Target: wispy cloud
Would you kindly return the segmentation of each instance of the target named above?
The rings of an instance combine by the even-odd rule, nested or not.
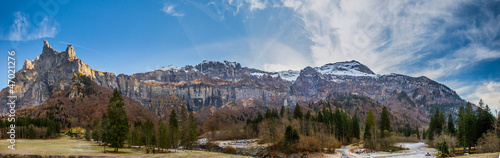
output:
[[[484,79],[486,80],[477,81],[465,82],[458,80],[451,81],[443,83],[449,86],[453,89],[459,94],[461,94],[462,98],[473,103],[478,104],[481,98],[485,104],[489,105],[490,108],[496,110],[500,110],[500,82],[497,82],[490,79]]]
[[[56,21],[51,18],[47,16],[43,18],[41,22],[35,25],[32,24],[29,16],[22,12],[16,12],[13,14],[15,18],[14,22],[11,26],[9,31],[6,36],[1,37],[4,40],[15,41],[19,41],[32,40],[44,38],[49,37],[53,38],[59,31],[59,25]]]
[[[453,52],[448,54],[443,57],[429,60],[430,61],[424,62],[429,66],[421,69],[421,71],[410,73],[415,76],[426,76],[434,79],[438,79],[444,77],[446,77],[460,73],[462,70],[462,68],[471,67],[485,60],[490,59],[500,58],[500,50],[493,50],[476,43],[477,44],[470,44],[469,46],[463,47]]]
[[[246,1],[249,5],[249,10],[252,11],[261,10],[266,8],[267,1],[255,0],[246,0]]]
[[[465,98],[477,104],[479,101],[479,99],[482,99],[484,103],[489,105],[492,109],[500,110],[500,105],[499,107],[500,101],[500,82],[497,82],[492,81],[488,82],[484,82],[475,88],[473,93],[470,94],[465,96]]]
[[[184,16],[184,14],[179,12],[175,10],[175,6],[174,5],[170,5],[166,3],[165,3],[162,9],[162,11],[169,15],[174,16]]]

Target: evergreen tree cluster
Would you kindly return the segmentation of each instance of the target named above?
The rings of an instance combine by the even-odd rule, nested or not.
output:
[[[36,138],[40,139],[53,138],[59,136],[61,128],[59,120],[52,120],[44,118],[19,117],[17,117],[15,121],[11,123],[7,120],[0,120],[0,131],[5,134],[0,134],[0,138],[7,139],[11,135],[6,134],[10,129],[11,124],[15,126],[15,134],[16,138],[34,139]]]
[[[498,130],[495,126],[495,118],[491,112],[491,111],[487,104],[486,107],[481,99],[478,107],[474,109],[471,103],[469,102],[464,106],[460,107],[458,116],[455,125],[451,113],[446,120],[445,114],[436,109],[434,114],[431,116],[431,120],[428,131],[424,131],[424,136],[427,140],[432,141],[438,136],[443,135],[448,135],[455,138],[465,152],[468,147],[468,153],[474,147],[478,144],[478,140],[482,137],[488,132],[494,132],[496,128]],[[436,146],[441,152],[446,153],[450,153],[447,148],[455,148],[446,146],[443,142],[437,142]],[[440,149],[447,149],[445,151]]]
[[[167,124],[160,120],[155,124],[149,119],[144,123],[139,121],[135,122],[133,127],[130,133],[129,144],[135,146],[145,146],[147,153],[152,152],[156,152],[159,150],[164,150],[170,148],[175,148],[182,147],[187,149],[191,149],[195,146],[198,139],[198,128],[195,122],[194,117],[192,113],[187,114],[186,108],[184,105],[179,113],[173,109],[170,114]],[[180,115],[180,121],[178,115]],[[157,151],[153,150],[157,148]]]
[[[458,140],[465,150],[466,147],[469,147],[469,151],[475,145],[480,137],[485,133],[491,130],[494,130],[494,123],[495,119],[491,112],[491,111],[488,105],[484,106],[481,100],[479,106],[474,110],[472,107],[472,103],[468,102],[465,107],[460,107],[459,112],[457,123],[458,128],[456,129],[457,135]]]

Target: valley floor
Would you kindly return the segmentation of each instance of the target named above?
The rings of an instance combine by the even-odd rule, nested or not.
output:
[[[45,157],[54,156],[78,156],[101,157],[172,157],[176,158],[189,157],[223,157],[232,158],[245,157],[243,156],[233,155],[221,153],[190,150],[185,150],[185,152],[166,153],[156,154],[145,154],[144,150],[132,149],[119,149],[119,153],[103,153],[103,147],[95,143],[88,141],[71,139],[69,136],[63,136],[56,139],[16,139],[16,151],[6,148],[10,144],[5,140],[0,142],[0,157],[8,155],[15,155],[19,156],[34,155]],[[107,151],[112,151],[113,149],[106,147]]]

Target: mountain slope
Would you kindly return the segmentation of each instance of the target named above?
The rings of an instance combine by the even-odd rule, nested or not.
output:
[[[466,103],[455,92],[446,86],[424,77],[413,77],[396,74],[380,75],[373,72],[366,66],[356,61],[332,63],[319,67],[307,67],[299,71],[268,72],[251,68],[243,67],[240,63],[225,61],[205,61],[194,66],[189,65],[182,67],[169,66],[153,71],[128,75],[97,71],[92,69],[81,60],[77,58],[73,47],[69,45],[66,51],[58,52],[51,48],[47,41],[44,41],[42,54],[33,61],[26,61],[22,69],[17,72],[15,78],[19,107],[24,108],[43,104],[54,93],[67,90],[70,86],[74,74],[79,73],[89,77],[96,85],[112,89],[117,88],[123,95],[131,98],[159,116],[167,115],[170,104],[164,100],[169,99],[164,96],[174,96],[175,100],[181,100],[179,104],[185,104],[190,111],[206,111],[205,115],[213,114],[212,106],[216,111],[229,103],[250,99],[259,100],[264,106],[278,107],[285,106],[289,108],[298,103],[303,104],[325,100],[337,93],[350,94],[368,97],[384,106],[388,106],[394,113],[404,119],[423,118],[428,117],[436,107],[456,115],[459,107]],[[2,102],[6,102],[7,89],[3,89],[0,95]],[[0,110],[5,114],[8,107],[2,104]],[[419,123],[428,123],[427,119],[417,119]]]
[[[18,110],[18,114],[25,115],[28,117],[45,118],[59,121],[65,127],[76,127],[74,126],[84,127],[93,121],[93,119],[101,119],[102,115],[108,110],[109,99],[112,95],[113,90],[99,86],[93,82],[87,77],[80,74],[75,74],[69,87],[63,91],[58,91],[54,93],[41,105],[31,107]],[[131,98],[124,96],[125,108],[127,112],[130,125],[136,121],[140,121],[145,122],[148,118],[154,122],[158,121],[159,117],[149,110]]]

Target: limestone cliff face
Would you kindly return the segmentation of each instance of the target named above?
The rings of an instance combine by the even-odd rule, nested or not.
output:
[[[93,82],[101,86],[112,89],[116,88],[124,95],[137,101],[158,115],[163,115],[162,108],[169,105],[165,103],[165,96],[174,95],[181,99],[191,111],[199,111],[208,107],[219,108],[228,103],[249,99],[257,100],[268,106],[292,106],[298,103],[308,103],[332,97],[332,93],[346,93],[369,97],[374,100],[387,106],[397,113],[404,113],[410,110],[416,113],[410,117],[425,116],[436,107],[448,107],[455,111],[465,102],[450,88],[424,77],[413,77],[395,74],[383,75],[377,75],[364,65],[356,61],[327,64],[321,67],[307,67],[299,72],[290,71],[282,72],[267,72],[242,66],[238,63],[226,61],[204,61],[198,65],[179,68],[172,66],[166,67],[153,71],[128,75],[97,71],[92,69],[80,59],[76,57],[75,49],[70,44],[64,52],[58,52],[51,47],[48,42],[44,41],[42,54],[33,61],[26,60],[22,69],[17,72],[14,80],[16,84],[15,91],[18,98],[18,108],[22,108],[40,105],[54,93],[68,88],[75,73],[80,73],[91,78]],[[7,113],[6,101],[7,89],[3,89],[0,95],[1,100],[0,111]]]
[[[44,42],[42,54],[34,60],[31,61],[27,60],[24,63],[23,68],[16,73],[16,77],[12,80],[16,82],[15,90],[15,94],[18,98],[17,103],[17,108],[23,108],[33,106],[40,105],[51,96],[52,93],[67,88],[73,76],[73,74],[78,72],[88,74],[92,71],[89,66],[85,64],[79,59],[77,59],[73,46],[69,45],[66,51],[60,52],[55,51],[46,40]],[[3,103],[5,103],[7,94],[7,89],[3,89],[0,95]],[[3,113],[7,113],[7,107],[3,104],[0,109]]]

